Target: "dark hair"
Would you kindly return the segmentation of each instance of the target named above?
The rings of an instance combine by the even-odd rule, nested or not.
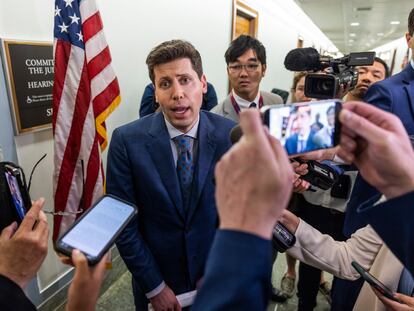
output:
[[[414,35],[414,8],[413,8],[410,13],[408,19],[408,31],[411,36]]]
[[[151,80],[155,86],[154,67],[158,65],[168,63],[178,59],[187,58],[191,61],[192,67],[197,74],[200,80],[203,74],[202,62],[200,54],[191,43],[181,40],[173,40],[169,41],[166,41],[153,48],[147,57],[146,61],[147,67],[148,65],[149,76]]]
[[[229,47],[225,53],[225,60],[227,65],[232,62],[236,62],[238,57],[244,54],[247,50],[252,49],[255,53],[257,57],[261,64],[266,64],[266,52],[265,48],[262,43],[258,40],[250,36],[246,35],[240,35],[239,37],[232,41]]]
[[[390,71],[388,66],[385,61],[378,57],[375,57],[375,62],[378,62],[382,64],[385,70],[385,78],[388,78],[390,75]]]
[[[334,114],[335,112],[335,106],[331,106],[327,109],[326,114],[328,115],[333,109]]]
[[[297,91],[296,90],[297,85],[301,79],[302,78],[306,76],[307,74],[307,72],[299,72],[295,73],[293,80],[293,84],[291,90],[293,92]]]

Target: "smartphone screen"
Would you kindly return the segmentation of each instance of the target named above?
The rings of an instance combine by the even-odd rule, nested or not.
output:
[[[334,147],[339,141],[339,122],[337,116],[341,107],[341,102],[337,100],[322,101],[301,103],[294,104],[287,106],[271,107],[265,113],[265,123],[268,125],[270,133],[280,141],[287,151],[288,155],[294,155],[316,150]]]
[[[58,249],[69,255],[74,248],[78,249],[86,255],[91,262],[97,261],[113,243],[122,230],[136,213],[136,208],[129,204],[111,196],[104,196],[101,200],[97,202],[95,206],[91,207],[85,215],[76,222],[58,241],[57,245]]]
[[[11,172],[7,171],[5,171],[5,175],[10,193],[12,198],[12,202],[18,217],[18,220],[22,221],[26,213],[26,209],[17,179]]]
[[[361,276],[367,282],[381,293],[381,294],[390,299],[398,302],[402,302],[399,299],[395,298],[393,292],[381,282],[377,279],[360,265],[356,262],[354,260],[351,264],[355,269]]]

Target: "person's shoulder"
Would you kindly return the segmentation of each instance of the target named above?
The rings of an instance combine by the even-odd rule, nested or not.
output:
[[[202,111],[199,113],[203,114],[216,128],[218,132],[219,131],[225,129],[229,130],[234,127],[237,123],[234,121],[228,118],[226,118],[213,112],[206,111]]]
[[[120,133],[124,135],[129,135],[131,134],[138,135],[142,133],[146,133],[151,126],[152,123],[159,113],[155,112],[138,119],[130,122],[126,124],[122,125],[115,129],[115,132]]]
[[[283,104],[283,100],[282,97],[276,94],[270,92],[264,91],[260,91],[261,96],[263,97],[264,105],[268,105]]]

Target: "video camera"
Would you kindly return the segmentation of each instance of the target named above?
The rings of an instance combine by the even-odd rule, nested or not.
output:
[[[284,63],[287,70],[294,71],[320,71],[325,70],[327,74],[319,73],[311,73],[306,76],[305,81],[305,95],[310,98],[325,99],[339,98],[357,86],[358,78],[358,72],[356,66],[373,65],[375,58],[375,52],[363,52],[351,53],[343,57],[335,59],[329,56],[323,56],[318,53],[316,49],[312,48],[297,48],[289,52],[286,57]]]

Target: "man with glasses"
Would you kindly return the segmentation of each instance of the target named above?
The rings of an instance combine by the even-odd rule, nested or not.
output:
[[[230,83],[232,89],[230,93],[223,102],[212,109],[211,111],[237,122],[239,121],[239,114],[242,109],[251,108],[260,108],[264,105],[283,104],[282,98],[275,94],[259,90],[260,83],[265,74],[267,66],[266,63],[266,53],[265,48],[261,42],[256,39],[246,35],[242,35],[232,41],[225,54],[225,58],[227,65],[227,70]]]

